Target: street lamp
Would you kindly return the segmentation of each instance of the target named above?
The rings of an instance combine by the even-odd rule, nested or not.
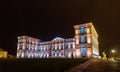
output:
[[[114,55],[116,51],[113,49],[111,51],[113,57],[111,58],[114,59]]]
[[[115,50],[111,50],[112,53],[115,53]]]

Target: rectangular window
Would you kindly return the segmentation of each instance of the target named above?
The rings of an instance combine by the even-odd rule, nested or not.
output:
[[[27,44],[29,41],[27,37],[26,40]]]
[[[22,37],[20,37],[20,42],[22,42]]]
[[[82,46],[81,47],[82,56],[86,56],[86,48],[84,45]]]

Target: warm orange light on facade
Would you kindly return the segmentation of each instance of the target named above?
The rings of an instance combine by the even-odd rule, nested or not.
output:
[[[78,35],[78,30],[75,30],[75,34]]]
[[[90,34],[90,28],[88,27],[85,29],[87,30],[87,34]]]
[[[24,44],[26,41],[26,39],[23,39]]]

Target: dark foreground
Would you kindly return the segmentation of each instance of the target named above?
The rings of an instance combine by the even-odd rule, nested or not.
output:
[[[68,69],[70,69],[70,68],[81,64],[82,63],[86,62],[88,59],[0,59],[0,72],[26,72],[30,71],[31,72],[63,72]]]
[[[92,60],[91,64],[86,67],[84,67],[80,69],[79,69],[75,72],[120,72],[120,62],[118,61],[112,60],[106,61],[108,60],[97,59],[93,59],[95,60]]]

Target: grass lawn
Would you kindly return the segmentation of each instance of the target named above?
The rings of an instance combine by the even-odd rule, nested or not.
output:
[[[63,72],[68,69],[70,69],[70,68],[78,65],[82,63],[83,63],[89,59],[82,58],[84,59],[79,58],[75,59],[68,59],[54,58],[48,58],[46,59],[0,59],[0,72],[9,72],[7,71],[12,72],[30,72],[28,71],[33,72]]]

